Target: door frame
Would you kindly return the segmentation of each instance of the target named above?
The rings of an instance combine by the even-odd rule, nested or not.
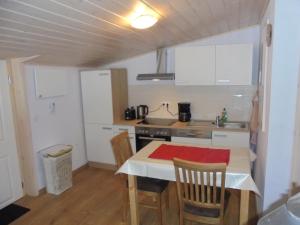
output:
[[[36,55],[31,57],[11,59],[7,60],[7,68],[11,82],[10,88],[10,92],[15,132],[18,153],[21,171],[21,177],[23,184],[23,193],[32,196],[39,196],[38,178],[36,169],[35,156],[32,139],[32,131],[31,127],[30,120],[29,108],[27,102],[27,88],[25,78],[24,64],[23,63],[37,57]]]
[[[290,193],[288,194],[292,195],[300,191],[300,177],[299,173],[300,167],[300,128],[300,119],[298,115],[300,114],[300,59],[299,61],[299,74],[298,85],[297,104],[295,120],[294,137],[293,156],[292,164],[291,177],[291,182]]]
[[[7,69],[7,65],[5,60],[0,60],[0,80],[1,84],[0,97],[1,106],[0,111],[0,126],[1,138],[0,136],[1,148],[0,158],[1,164],[1,177],[3,178],[1,187],[1,195],[0,210],[23,196],[22,178],[21,173],[20,163],[20,159],[17,148],[14,123],[12,109],[12,104],[10,96],[10,81]]]

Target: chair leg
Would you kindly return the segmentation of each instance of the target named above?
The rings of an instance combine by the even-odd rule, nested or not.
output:
[[[179,216],[179,225],[184,225],[183,213],[182,213],[180,209]]]
[[[127,224],[128,220],[128,206],[129,200],[128,191],[126,188],[123,192],[123,197],[122,212],[122,222],[126,224]]]
[[[165,225],[166,223],[166,206],[165,197],[166,199],[165,194],[167,192],[163,192],[163,193],[157,195],[157,205],[158,221],[159,219],[158,224],[161,225]]]
[[[157,209],[158,221],[158,225],[163,225],[162,209],[162,205],[161,194],[158,194],[157,197]]]
[[[169,209],[170,205],[169,203],[169,199],[170,189],[169,191],[170,187],[170,184],[169,184],[165,191],[166,192],[165,195],[166,208]]]

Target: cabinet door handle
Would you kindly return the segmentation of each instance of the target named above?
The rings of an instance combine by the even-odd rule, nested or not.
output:
[[[120,131],[128,131],[128,129],[124,128],[119,128]]]
[[[175,80],[175,84],[187,84],[188,82],[187,81],[179,80]]]
[[[97,75],[102,76],[106,76],[110,74],[105,73],[100,73]]]
[[[222,83],[229,83],[230,81],[231,80],[219,79],[221,80],[217,80],[217,82]]]
[[[164,138],[159,138],[145,137],[138,137],[138,139],[145,140],[161,141],[166,141],[166,139]]]
[[[226,138],[228,136],[224,134],[214,134],[214,137],[219,137]]]
[[[102,127],[103,130],[112,130],[112,128],[110,127]]]

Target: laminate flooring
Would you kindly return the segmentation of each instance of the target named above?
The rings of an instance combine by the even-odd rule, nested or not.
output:
[[[12,225],[121,225],[122,212],[121,203],[121,186],[117,178],[112,171],[89,167],[85,167],[77,172],[73,178],[73,187],[58,196],[44,193],[37,197],[32,197],[26,196],[16,202],[19,204],[32,210],[11,224]],[[238,225],[239,215],[239,191],[235,190],[231,190],[231,195],[228,210],[225,220],[225,225]],[[173,182],[170,189],[170,206],[167,219],[168,225],[178,225],[178,207],[175,186]],[[153,225],[158,224],[158,221],[155,210],[140,208],[141,225]],[[257,222],[256,218],[255,197],[251,192],[250,199],[250,220],[249,225],[253,225]],[[189,225],[197,223],[185,222]]]

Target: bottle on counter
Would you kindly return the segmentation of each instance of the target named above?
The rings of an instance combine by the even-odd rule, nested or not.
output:
[[[222,112],[221,120],[222,124],[226,123],[228,120],[228,114],[226,108],[224,108]]]

